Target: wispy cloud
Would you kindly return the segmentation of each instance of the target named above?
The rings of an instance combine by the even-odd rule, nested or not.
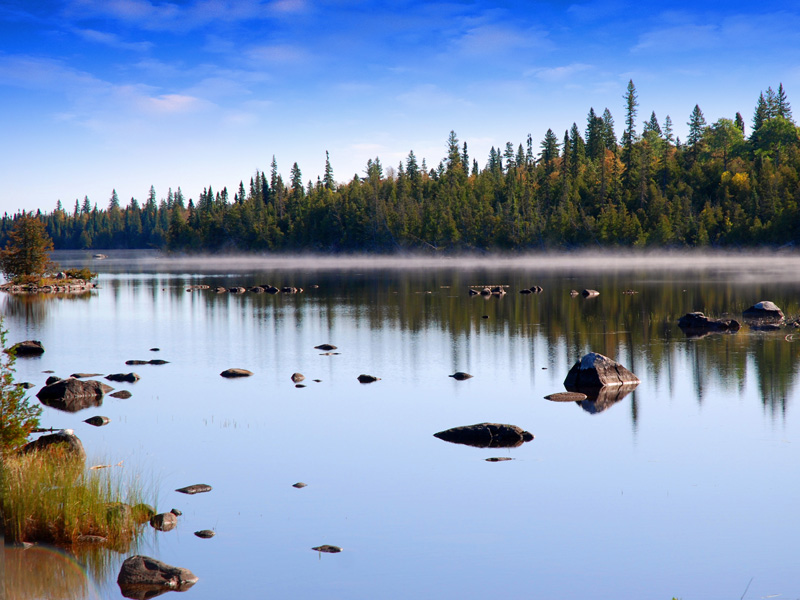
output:
[[[718,46],[721,40],[719,26],[712,24],[701,25],[693,24],[685,24],[653,30],[641,35],[638,42],[633,48],[633,52],[647,51],[662,52],[666,51],[671,52],[679,51],[684,52],[691,52],[703,49],[708,49]]]
[[[581,63],[574,63],[572,64],[554,67],[547,67],[531,69],[524,74],[527,76],[533,76],[544,81],[553,82],[560,82],[570,80],[577,75],[585,72],[593,68],[592,65]]]
[[[88,29],[76,29],[75,32],[78,36],[87,41],[104,45],[118,49],[139,52],[144,52],[152,48],[153,43],[148,41],[136,42],[128,42],[123,40],[116,34]]]

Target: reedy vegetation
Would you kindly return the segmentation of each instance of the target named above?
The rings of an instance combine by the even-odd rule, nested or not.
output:
[[[740,112],[708,125],[699,105],[691,112],[686,142],[675,139],[669,115],[660,123],[654,112],[637,130],[639,101],[632,81],[624,94],[625,129],[618,143],[610,110],[589,112],[583,134],[577,122],[560,137],[549,129],[537,149],[530,134],[524,144],[493,148],[483,169],[452,131],[446,145],[446,157],[431,169],[412,152],[398,167],[384,168],[379,158],[368,161],[364,175],[336,184],[328,156],[323,178],[304,184],[300,167],[294,162],[288,184],[283,181],[273,157],[269,174],[260,171],[233,193],[206,188],[197,200],[186,200],[179,188],[159,201],[152,186],[143,207],[135,198],[124,208],[114,191],[106,209],[100,210],[86,198],[69,212],[60,205],[50,214],[40,214],[57,248],[132,248],[163,247],[179,251],[212,250],[261,250],[386,251],[427,248],[452,250],[550,248],[590,245],[634,247],[688,247],[787,244],[800,236],[800,151],[800,139],[783,86],[759,95],[749,135]],[[0,224],[0,241],[18,216],[6,216]]]

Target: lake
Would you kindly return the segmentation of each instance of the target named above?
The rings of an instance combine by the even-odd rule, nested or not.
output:
[[[133,392],[130,399],[105,398],[102,406],[72,414],[45,407],[41,426],[75,429],[93,464],[110,464],[145,481],[159,512],[181,509],[177,530],[159,533],[148,526],[131,552],[77,557],[51,549],[5,550],[7,598],[122,598],[115,580],[123,559],[137,552],[192,571],[200,578],[186,598],[411,598],[720,599],[800,596],[797,561],[800,551],[798,374],[800,330],[758,331],[744,325],[738,333],[689,338],[677,326],[678,317],[693,310],[741,320],[742,310],[762,300],[773,300],[790,319],[800,315],[800,258],[795,254],[618,256],[592,254],[488,258],[249,257],[184,259],[110,252],[104,261],[79,252],[58,257],[64,267],[86,265],[100,272],[97,291],[76,297],[1,296],[0,305],[10,341],[42,340],[44,356],[16,360],[16,380],[33,382],[32,399],[49,374],[137,372],[139,382],[110,384]],[[616,402],[553,403],[543,396],[560,391],[569,368],[590,350],[609,356],[637,374],[642,384]],[[449,428],[483,422],[517,424],[536,438],[515,448],[480,448],[444,442],[432,434]],[[302,286],[303,294],[215,293],[215,286]],[[505,296],[470,296],[467,289],[488,284],[507,286]],[[213,491],[188,497],[174,490],[195,483],[210,484]],[[225,380],[219,373],[233,367],[251,370],[252,377]],[[127,359],[167,359],[166,365],[125,365]],[[110,424],[96,428],[82,422],[92,415],[108,416]],[[321,554],[310,548],[324,544],[341,546],[340,554]],[[569,294],[587,288],[601,292],[594,299]],[[464,382],[447,377],[458,370],[474,375]],[[324,342],[338,346],[333,355],[314,348]],[[217,532],[211,540],[194,536],[200,528]],[[360,373],[381,378],[372,384],[358,383]],[[290,378],[297,371],[306,377],[299,388]],[[536,284],[542,293],[520,294]]]

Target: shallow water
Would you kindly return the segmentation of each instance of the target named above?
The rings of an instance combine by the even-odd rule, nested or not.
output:
[[[38,338],[47,349],[42,358],[17,360],[17,380],[43,385],[49,369],[63,377],[75,372],[139,373],[140,382],[112,384],[134,394],[127,401],[106,397],[102,407],[69,414],[45,407],[43,426],[75,429],[94,464],[115,464],[153,480],[158,511],[183,510],[176,531],[147,531],[132,550],[193,571],[200,579],[186,597],[483,598],[490,597],[703,599],[800,595],[796,573],[800,527],[795,515],[800,489],[794,475],[800,457],[796,382],[800,343],[784,336],[794,330],[687,338],[676,325],[678,317],[692,310],[735,317],[759,300],[773,300],[789,317],[800,316],[800,274],[795,263],[770,271],[766,258],[698,261],[673,259],[615,263],[601,272],[586,257],[416,262],[408,269],[387,261],[292,261],[175,262],[161,258],[137,262],[111,255],[90,265],[101,271],[98,290],[81,297],[1,297],[10,342]],[[636,390],[609,406],[550,402],[542,397],[561,390],[569,367],[589,350],[609,355],[633,371],[643,381]],[[483,449],[451,444],[432,437],[439,430],[486,421],[515,424],[535,434],[533,441],[511,449]],[[115,577],[125,555],[114,555],[64,594],[62,580],[50,597],[121,598]],[[215,294],[213,287],[264,284],[303,286],[303,294]],[[505,297],[468,297],[468,285],[507,284]],[[16,577],[10,598],[41,598],[41,589],[25,589],[35,577]],[[48,562],[14,556],[14,569],[36,573]],[[194,483],[210,483],[212,492],[188,497],[173,490]],[[252,378],[228,380],[218,374],[231,366],[251,370]],[[96,413],[110,417],[111,424],[96,429],[82,422]],[[127,366],[126,359],[168,359],[169,365]],[[342,554],[320,554],[310,548],[324,544],[342,546]],[[601,291],[597,298],[570,297],[570,289]],[[326,356],[313,347],[329,341],[340,354]],[[382,378],[366,386],[355,379],[362,372]],[[475,375],[465,382],[447,377],[457,370]],[[193,536],[200,528],[217,531],[211,540]],[[296,388],[289,376],[303,372],[305,388]],[[81,254],[61,257],[64,266],[83,261]],[[518,294],[534,284],[544,287],[542,294]],[[194,284],[210,284],[211,290],[186,292]],[[512,461],[486,462],[489,457],[511,457]]]

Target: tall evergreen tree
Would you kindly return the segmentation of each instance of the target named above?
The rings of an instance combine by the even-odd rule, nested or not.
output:
[[[691,150],[693,157],[696,158],[699,150],[700,143],[703,137],[707,124],[699,105],[695,105],[690,116],[690,119],[687,124],[689,127],[689,133],[687,138],[687,142]]]
[[[622,145],[623,151],[622,156],[625,167],[625,178],[629,179],[633,161],[633,146],[637,138],[636,130],[635,130],[638,102],[635,86],[630,79],[627,86],[626,94],[624,95],[626,115],[625,120],[626,128],[622,137]]]

